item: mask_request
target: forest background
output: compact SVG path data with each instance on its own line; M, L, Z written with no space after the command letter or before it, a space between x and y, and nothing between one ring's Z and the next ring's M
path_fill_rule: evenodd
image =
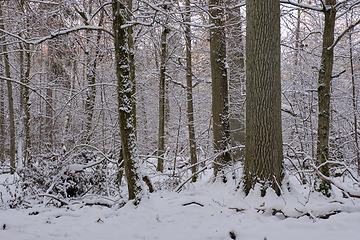
M246 10L244 1L164 1L130 0L126 1L26 0L1 0L0 11L0 156L2 174L15 174L14 179L1 185L15 187L16 191L7 187L12 198L2 201L6 207L16 207L25 204L35 196L62 206L75 198L84 197L89 194L127 199L140 199L143 192L163 189L181 191L210 171L215 180L220 176L222 181L234 181L241 187L245 156L246 82L245 78ZM351 0L337 1L290 1L281 1L281 80L282 170L284 174L293 176L299 183L330 196L331 186L341 190L346 197L359 197L360 154L358 140L358 82L360 67L359 43L360 1ZM271 186L279 193L275 185L260 181L264 188ZM348 183L344 187L338 181Z

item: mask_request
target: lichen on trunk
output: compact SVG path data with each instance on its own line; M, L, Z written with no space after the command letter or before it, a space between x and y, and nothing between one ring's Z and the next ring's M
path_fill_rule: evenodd
M135 126L134 119L135 121L135 113L133 107L133 83L131 82L130 75L129 58L128 39L127 37L128 31L122 27L127 21L127 7L120 1L112 0L113 20L114 41L115 49L115 61L117 81L118 105L119 121L120 131L125 172L128 185L129 200L135 199L140 200L142 193L142 189L141 176L139 162L139 158L137 150Z

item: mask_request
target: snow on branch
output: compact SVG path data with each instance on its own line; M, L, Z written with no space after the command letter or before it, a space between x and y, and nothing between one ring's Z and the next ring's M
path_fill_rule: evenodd
M61 3L51 1L47 1L37 0L27 0L30 2L43 4L54 5L58 5Z
M359 198L360 198L360 189L356 191L357 190L351 189L347 188L349 187L344 186L340 183L339 182L335 182L335 179L328 177L322 174L319 169L315 165L311 164L310 166L311 166L319 177L323 180L332 184L340 190L350 197Z
M324 8L321 8L313 6L307 5L300 3L295 2L291 0L280 0L280 3L292 5L300 8L312 10L320 12L323 12L324 10Z
M354 29L354 27L358 25L359 23L360 25L360 18L359 20L345 29L337 38L332 45L328 48L326 49L329 51L334 49L334 48L346 33L347 33L353 29Z
M50 40L60 36L83 30L88 30L103 31L107 33L111 36L114 37L113 33L105 28L96 26L90 26L84 25L86 26L80 26L73 28L58 31L50 33L50 35L43 37L35 39L25 39L20 36L4 30L0 28L0 32L2 32L15 38L27 44L37 45L42 43L48 40Z
M20 85L29 89L39 96L40 98L44 100L46 104L48 104L53 112L55 112L55 110L45 97L43 96L35 89L26 84L11 78L8 78L0 75L0 80L12 82Z

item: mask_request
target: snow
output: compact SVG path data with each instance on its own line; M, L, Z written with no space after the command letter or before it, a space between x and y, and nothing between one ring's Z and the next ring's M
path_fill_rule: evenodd
M359 233L358 227L360 222L360 205L358 199L342 198L338 192L333 198L327 199L316 193L306 195L307 188L299 186L293 186L291 191L283 190L283 196L279 197L269 191L265 197L260 197L257 188L246 197L242 191L237 190L235 184L229 183L225 185L219 182L212 183L201 181L188 187L179 193L167 190L160 190L144 196L139 205L135 206L132 202L128 202L122 207L115 207L111 208L99 205L86 205L86 203L112 202L104 198L101 202L96 196L90 196L87 201L73 201L71 205L60 207L56 207L52 205L34 204L32 208L13 209L3 208L0 212L0 239L5 240L61 239L88 240L111 239L141 240L145 239L154 240L179 240L188 239L195 240L212 239L216 240L231 239L229 233L234 231L236 239L253 240L263 240L266 236L267 240L287 240L320 239L333 240L343 239L352 240L358 239ZM334 209L343 211L325 219L302 216L299 211L309 213L312 217ZM295 216L286 219L282 213L272 214L274 208L281 210L285 214ZM0 185L1 192L5 196L7 191ZM0 180L5 181L3 176Z

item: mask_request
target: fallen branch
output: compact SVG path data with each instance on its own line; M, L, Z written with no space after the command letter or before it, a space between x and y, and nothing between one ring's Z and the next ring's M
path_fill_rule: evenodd
M38 194L38 196L43 197L49 197L56 200L62 204L63 205L68 205L70 204L66 201L61 199L54 195L50 194Z
M180 185L177 187L175 191L178 192L180 192L181 188L188 182L193 178L193 176L197 175L202 172L206 170L208 167L207 165L206 167L205 167L202 169L191 175L191 177L190 177L186 180Z
M348 189L346 189L333 181L333 179L322 174L319 170L315 165L311 164L310 166L311 166L319 177L324 181L328 182L332 184L340 190L350 197L359 198L360 198L360 194L354 193L350 193L352 192Z

